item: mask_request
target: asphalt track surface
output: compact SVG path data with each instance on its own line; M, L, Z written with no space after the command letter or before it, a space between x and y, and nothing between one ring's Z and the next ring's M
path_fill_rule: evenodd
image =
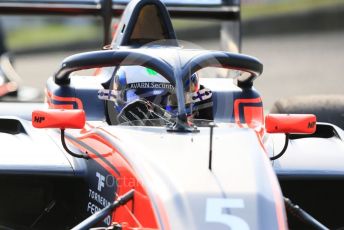
M243 39L243 53L257 57L264 65L264 73L255 83L256 89L261 93L264 103L266 109L270 109L276 99L299 95L324 94L344 94L344 31L336 31L334 32L321 32L302 34L278 35L269 36L249 37ZM41 54L21 56L16 59L16 68L18 72L23 78L25 85L36 87L43 89L47 78L53 74L58 68L62 60L73 53L61 51L53 54ZM211 49L218 49L218 41L210 41L196 42L201 47Z

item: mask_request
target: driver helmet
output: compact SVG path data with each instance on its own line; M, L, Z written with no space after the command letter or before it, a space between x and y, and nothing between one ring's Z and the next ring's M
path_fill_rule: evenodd
M115 106L117 113L120 113L125 106L133 101L141 99L150 101L152 103L166 110L173 116L177 115L177 101L174 92L174 86L165 78L154 70L140 66L126 66L119 68L115 76L113 88L116 93ZM193 74L189 80L185 83L186 87L185 98L187 107L187 112L190 116L192 109L192 93L198 92L198 78L196 74Z

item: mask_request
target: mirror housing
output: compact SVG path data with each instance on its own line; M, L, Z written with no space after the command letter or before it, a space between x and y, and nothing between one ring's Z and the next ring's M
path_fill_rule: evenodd
M86 118L84 110L75 110L51 109L47 109L45 110L36 110L32 112L32 125L36 128L54 128L67 129L65 128L81 129L83 128L85 124Z
M315 132L316 130L316 116L312 114L268 114L265 119L265 124L266 132L269 133L282 133L303 134L311 134Z

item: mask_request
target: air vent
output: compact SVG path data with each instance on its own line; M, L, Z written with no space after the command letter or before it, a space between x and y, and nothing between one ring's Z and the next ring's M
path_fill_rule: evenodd
M2 118L1 120L0 118L0 132L4 133L13 134L25 133L25 130L23 126L19 120L13 119L6 119Z
M317 124L316 130L315 133L311 134L290 134L289 138L292 139L308 138L310 137L315 138L313 137L322 138L330 138L335 137L340 139L340 137L339 135L333 126L324 124Z

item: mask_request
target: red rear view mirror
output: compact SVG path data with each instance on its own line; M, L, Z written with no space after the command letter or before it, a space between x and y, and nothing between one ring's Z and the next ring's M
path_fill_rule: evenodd
M311 114L268 114L265 119L265 123L266 131L269 133L278 133L311 134L315 132L316 130L316 116Z
M82 110L73 110L53 109L49 109L45 110L39 110L33 111L32 116L32 123L35 128L57 128L64 129L69 128L80 129L84 127L85 123L85 112Z

